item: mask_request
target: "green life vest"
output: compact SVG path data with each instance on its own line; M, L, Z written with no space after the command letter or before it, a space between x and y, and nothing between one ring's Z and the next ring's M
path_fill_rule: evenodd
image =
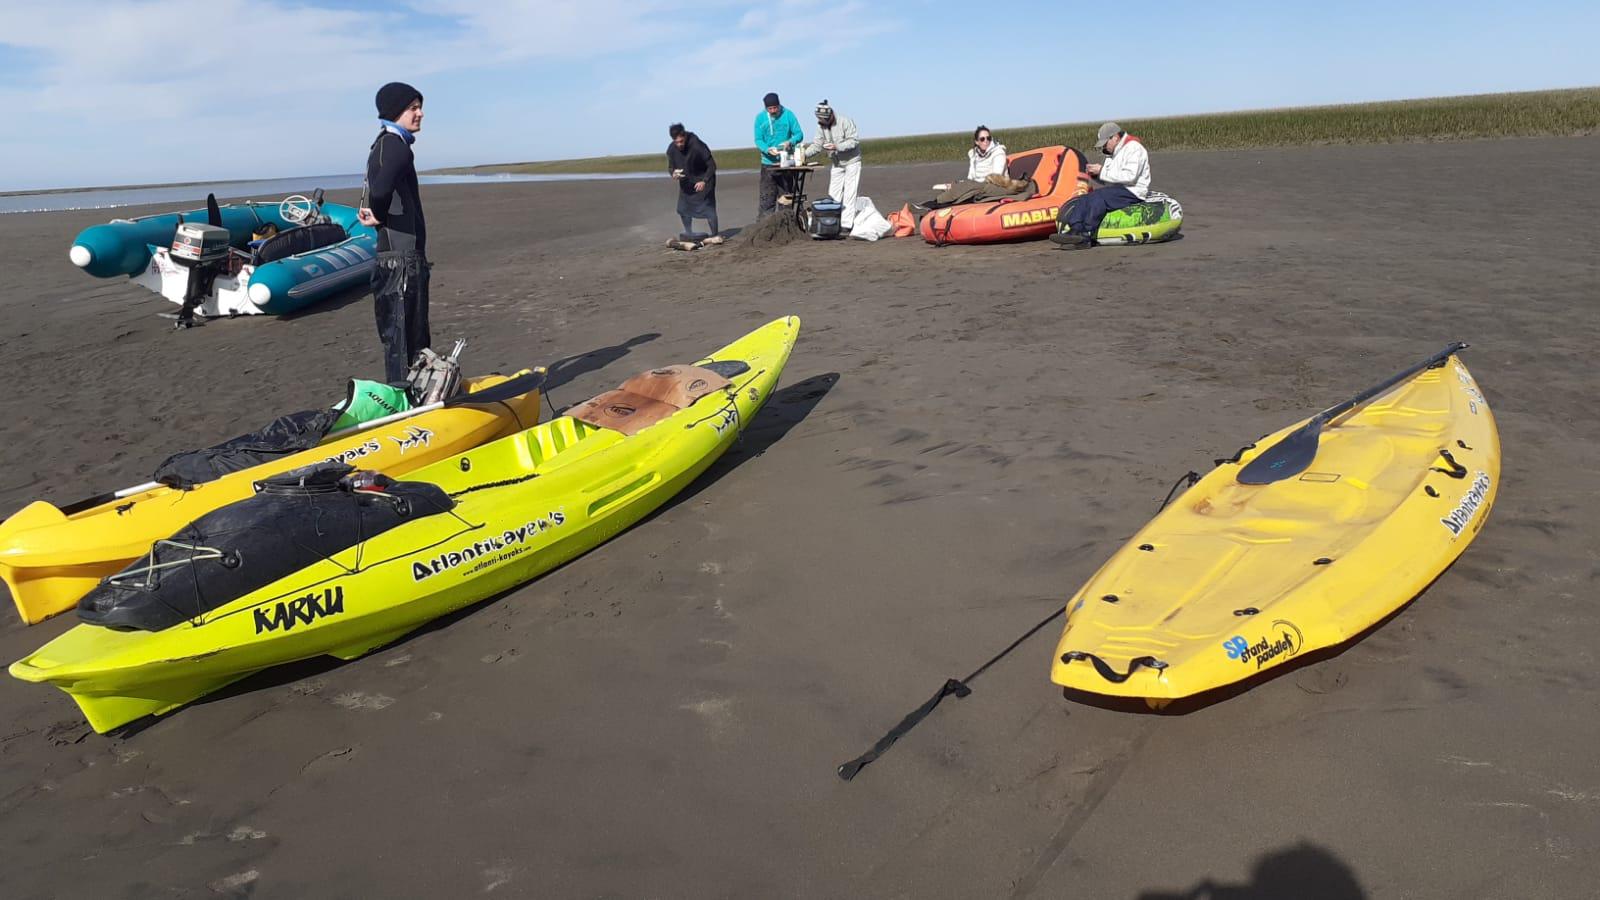
M334 431L350 428L374 420L409 410L413 406L404 387L397 387L381 382L358 379L351 379L346 399L334 407L343 413L332 426Z

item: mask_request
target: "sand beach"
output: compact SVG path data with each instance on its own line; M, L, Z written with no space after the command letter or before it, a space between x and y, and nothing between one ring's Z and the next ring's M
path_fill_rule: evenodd
M1156 154L1156 187L1182 200L1187 217L1180 241L1067 254L1048 243L934 248L918 238L670 251L662 243L678 230L670 181L599 181L427 186L435 341L466 338L468 372L550 365L553 408L576 404L651 366L685 361L782 314L800 315L804 328L778 392L736 448L691 488L640 525L561 569L352 663L322 659L263 673L188 708L105 737L91 733L66 694L5 678L0 689L0 897L626 897L1567 898L1593 895L1600 876L1600 676L1597 672L1600 437L1594 356L1600 337L1595 168L1600 138L1590 137ZM1025 642L849 784L833 774L949 678L966 675L1072 594L1153 513L1175 479L1457 340L1497 416L1504 448L1503 486L1487 527L1459 561L1395 618L1363 639L1221 702L1176 716L1064 700L1047 676L1058 627ZM70 237L89 224L163 208L0 215L0 350L8 376L0 396L0 513L141 482L162 458L338 398L346 378L382 371L370 297L350 295L287 318L239 318L173 332L167 302L123 281L89 279L66 260ZM886 212L961 174L959 164L876 167L868 157L860 190ZM29 628L0 615L0 658L15 660L74 624L69 615ZM757 204L754 175L727 175L718 190L724 226L749 226Z

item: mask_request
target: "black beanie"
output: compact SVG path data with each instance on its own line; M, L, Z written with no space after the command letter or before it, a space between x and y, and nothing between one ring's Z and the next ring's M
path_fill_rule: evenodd
M404 113L413 100L422 100L422 94L411 85L400 82L391 82L380 88L376 95L376 106L379 117L386 120L395 121Z
M768 107L781 105L778 94L774 92L768 92L763 99L763 106Z

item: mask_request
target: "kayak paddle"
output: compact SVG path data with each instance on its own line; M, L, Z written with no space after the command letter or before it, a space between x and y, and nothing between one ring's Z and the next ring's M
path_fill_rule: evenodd
M1313 416L1305 425L1291 433L1256 457L1239 472L1235 479L1241 484L1252 485L1268 484L1299 475L1310 466L1316 455L1322 430L1332 421L1383 393L1422 370L1443 365L1448 358L1470 345L1458 341L1450 344L1429 358L1350 398Z

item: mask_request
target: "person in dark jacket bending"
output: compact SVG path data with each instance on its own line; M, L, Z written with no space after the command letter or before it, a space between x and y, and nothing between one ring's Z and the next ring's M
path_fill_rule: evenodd
M385 350L385 380L391 383L405 383L410 365L431 342L428 321L428 285L431 266L426 257L426 229L412 147L423 121L423 96L408 84L393 82L380 87L375 99L381 130L370 149L358 221L378 229L378 263L372 278L377 328Z
M683 226L683 240L696 240L692 224L694 219L705 219L712 238L718 238L719 231L715 197L716 163L711 151L695 133L686 131L682 124L674 123L668 128L672 141L666 151L669 173L679 186L677 211Z

